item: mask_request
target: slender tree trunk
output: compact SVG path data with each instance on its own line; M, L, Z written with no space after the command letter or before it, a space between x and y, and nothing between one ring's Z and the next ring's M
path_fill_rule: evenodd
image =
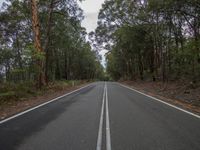
M142 59L142 57L140 53L138 58L139 58L138 62L139 60L138 64L139 62L139 69L140 79L143 80L144 80L144 76L143 73L144 69Z
M18 66L21 70L22 71L23 69L22 60L21 55L20 44L19 43L18 30L15 35L16 35L16 44L17 56L17 60ZM19 79L17 80L20 80L21 83L24 79L25 81L24 75L23 71L22 73L21 71L18 76L19 76Z
M16 41L17 55L17 59L18 65L20 69L23 69L22 62L21 54L19 42L18 31L16 33Z
M65 50L65 53L64 58L65 56L64 61L64 67L65 79L68 80L68 65L67 52Z
M49 81L48 73L49 71L49 59L50 55L49 50L50 36L52 25L52 17L54 5L54 1L56 0L51 0L49 7L48 14L47 24L46 35L46 39L44 49L45 53L46 51L46 55L45 70L45 78L47 85Z

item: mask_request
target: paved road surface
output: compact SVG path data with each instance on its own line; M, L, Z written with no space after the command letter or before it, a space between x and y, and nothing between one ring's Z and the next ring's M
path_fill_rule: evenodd
M194 150L200 150L200 118L184 112L152 99L118 84L113 82L96 82L71 94L19 116L5 122L0 122L0 150L112 150Z

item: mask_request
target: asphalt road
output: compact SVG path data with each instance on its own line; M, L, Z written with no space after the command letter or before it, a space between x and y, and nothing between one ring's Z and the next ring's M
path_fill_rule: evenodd
M199 116L196 116L165 104L122 86L117 83L111 82L97 82L91 84L87 87L83 88L52 102L12 118L12 119L5 121L0 121L0 150L112 150L195 150L200 150L200 120Z

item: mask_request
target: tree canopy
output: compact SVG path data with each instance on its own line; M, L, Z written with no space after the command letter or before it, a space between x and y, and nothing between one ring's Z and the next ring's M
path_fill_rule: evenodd
M107 70L111 77L115 79L147 79L167 81L167 80L184 79L196 82L200 80L200 1L198 0L119 0L106 0L101 8L98 19L98 26L95 32L95 36L99 47L103 47L109 51L107 55Z
M20 1L18 0L8 0L3 6L0 12L0 71L1 81L11 82L34 81L40 87L44 84L46 84L50 81L66 79L69 80L96 79L103 75L103 67L101 66L98 52L94 50L86 39L87 34L86 29L81 26L81 22L84 18L83 11L79 6L77 0L38 0L40 1L32 0L31 1L25 0Z

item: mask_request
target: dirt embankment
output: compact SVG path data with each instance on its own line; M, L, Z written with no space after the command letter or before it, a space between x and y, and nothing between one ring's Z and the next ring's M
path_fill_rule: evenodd
M145 93L147 94L168 102L180 107L198 114L200 114L200 87L195 87L191 84L190 83L178 82L167 82L169 83L156 82L136 81L123 81L122 83L130 86L135 89Z
M65 94L89 84L89 82L84 82L86 81L82 82L81 82L76 85L62 84L57 84L49 85L49 86L45 88L46 89L42 91L41 90L39 94L33 96L29 95L28 97L24 97L16 99L6 99L8 100L2 103L0 103L0 120L2 120L17 113L18 113L33 107L48 101Z

